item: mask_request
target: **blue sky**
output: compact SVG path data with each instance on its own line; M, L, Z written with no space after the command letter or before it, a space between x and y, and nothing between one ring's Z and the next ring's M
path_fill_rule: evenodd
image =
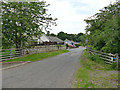
M63 31L67 33L71 33L74 34L81 33L79 32L85 33L85 29L86 23L85 24L84 19L86 19L91 16L99 12L99 10L106 6L110 4L110 2L113 3L116 1L114 0L45 0L46 2L50 4L48 13L52 14L52 17L58 18L58 20L56 21L58 25L56 26L52 26L51 28L53 29L49 32L57 34L58 32Z

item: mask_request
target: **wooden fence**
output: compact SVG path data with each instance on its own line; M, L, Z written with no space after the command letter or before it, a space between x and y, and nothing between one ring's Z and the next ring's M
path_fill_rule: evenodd
M24 55L23 49L2 49L0 50L0 54L1 60L0 61L2 61L12 59L14 58L21 57Z
M99 57L105 61L105 63L111 64L114 63L118 63L118 59L119 59L117 52L116 54L106 53L94 50L92 50L92 49L88 47L87 49L88 53L93 55L97 54Z
M16 58L18 57L22 57L29 54L35 54L43 52L56 51L56 50L65 49L65 47L66 46L62 45L59 47L56 45L49 45L47 46L43 46L31 48L27 48L15 49L1 49L0 52L0 61L3 61Z

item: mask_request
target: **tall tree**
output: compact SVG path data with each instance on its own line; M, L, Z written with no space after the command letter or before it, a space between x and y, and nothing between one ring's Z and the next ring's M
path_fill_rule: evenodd
M70 40L77 42L81 42L80 41L79 37L85 34L81 33L75 34L69 34L62 31L58 33L57 36L59 38L63 40L67 39Z
M83 34L79 36L78 41L79 41L83 44L86 44L87 35L85 34Z
M57 36L59 38L63 40L67 39L67 33L65 33L62 31L58 33Z
M50 36L56 37L57 35L53 33L51 33Z
M104 7L101 11L100 9L100 13L98 13L89 18L85 20L87 24L86 28L86 32L90 32L89 36L88 34L89 40L89 44L93 46L94 49L100 50L105 52L114 53L119 53L120 55L120 1L118 1L113 4L108 5L110 6Z
M56 25L55 20L57 19L53 19L51 16L51 14L47 14L47 10L46 7L50 5L46 5L46 2L42 1L39 2L2 2L2 28L3 40L2 44L3 42L3 46L5 49L5 45L14 45L17 47L15 48L20 48L25 44L26 40L27 40L33 36L39 36L41 33L43 29L47 29L48 28L52 25Z

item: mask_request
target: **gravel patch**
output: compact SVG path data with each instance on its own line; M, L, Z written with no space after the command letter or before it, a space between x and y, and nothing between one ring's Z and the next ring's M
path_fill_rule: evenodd
M93 72L89 71L89 76L91 77L91 81L95 86L97 88L102 88L100 87L105 88L117 88L118 86L118 78L116 78L118 74L118 71L110 71L98 70L93 71L95 72L91 71Z

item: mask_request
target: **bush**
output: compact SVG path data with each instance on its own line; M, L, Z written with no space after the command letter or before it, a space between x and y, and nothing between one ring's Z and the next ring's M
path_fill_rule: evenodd
M104 60L103 60L97 55L89 55L88 58L93 61L95 61L95 62L100 64L104 66L106 69L107 70L117 70L117 63L114 63L110 65L111 64L106 64ZM120 70L120 66L119 65L118 70Z
M99 63L103 62L102 58L101 60L100 57L97 55L89 55L89 57L91 60L96 62Z
M112 69L117 69L117 63L113 63L111 66Z
M79 45L77 44L74 45L77 47L79 47Z
M79 46L83 46L83 44L82 43L78 43Z
M95 59L94 55L89 55L89 58L93 61L95 61Z
M74 45L77 47L82 46L84 45L81 43L79 43Z

